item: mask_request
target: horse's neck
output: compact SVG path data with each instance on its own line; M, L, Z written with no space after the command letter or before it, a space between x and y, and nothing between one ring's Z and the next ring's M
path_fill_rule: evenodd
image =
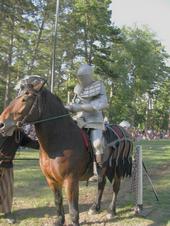
M61 115L61 117L57 118L59 117L55 115L54 116L45 119L48 119L43 122L41 122L35 125L35 129L37 134L40 134L45 136L46 137L52 137L57 135L55 134L61 134L68 130L70 130L71 128L69 129L69 125L73 124L69 122L71 122L70 116L65 115ZM56 118L54 117L56 116Z
M49 117L58 116L66 114L66 108L65 110L64 106L59 98L47 90L44 90L42 94L41 100L42 110L42 116L41 116L42 118Z
M44 120L46 121L35 124L36 133L39 140L42 145L47 149L52 147L54 143L59 147L61 147L64 139L67 140L69 135L68 130L70 131L74 127L73 122L71 118L68 114L61 101L52 94L48 93L44 93L44 96L42 96L42 114L40 120Z

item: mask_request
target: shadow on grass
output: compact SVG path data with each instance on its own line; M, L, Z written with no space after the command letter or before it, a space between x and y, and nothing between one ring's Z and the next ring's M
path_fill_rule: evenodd
M83 218L81 215L80 218L81 225L95 225L106 224L111 225L115 223L123 223L124 225L128 225L127 221L125 220L136 219L135 221L138 222L138 219L148 220L152 220L153 223L148 224L148 226L164 226L168 224L167 215L166 217L167 212L165 213L161 210L159 209L159 205L155 206L153 206L153 210L152 213L145 217L135 216L134 212L133 212L132 208L128 208L124 209L125 205L124 205L123 209L121 204L121 209L118 208L117 216L115 218L111 219L107 219L105 209L106 211L106 206L108 206L108 201L104 202L103 201L103 206L101 214L92 216L89 216L87 212L91 206L91 204L81 204L79 205L80 209L80 214L83 214ZM56 217L56 209L54 205L54 207L46 206L42 206L44 207L28 208L16 210L14 212L18 222L21 222L25 220L31 219L54 218ZM68 206L64 204L65 214L68 214ZM123 222L125 221L126 223Z
M41 218L52 218L56 217L56 209L55 207L51 207L45 206L43 207L32 208L28 208L17 210L16 210L13 212L17 219L18 223L25 220L36 218L34 219ZM131 209L125 209L127 210L122 210L118 212L118 214L115 218L111 219L107 219L106 216L98 218L99 215L97 214L93 216L87 217L87 220L81 220L81 218L80 216L81 225L89 225L98 224L115 223L121 220L128 219L129 219L133 216L128 215L130 216L125 217L119 216L129 211L131 211ZM80 213L87 212L88 212L89 209L91 205L87 204L80 204ZM65 212L66 215L68 213L68 209L66 205L64 206ZM95 220L92 220L93 219Z
M16 210L13 212L16 216L19 221L20 221L30 218L42 218L46 216L49 217L47 216L51 217L56 215L56 208L54 207L43 206L45 207L29 208Z
M20 222L28 219L47 218L51 218L56 217L56 207L42 206L44 207L29 208L21 209L13 211L13 212L16 217L18 222ZM83 212L88 211L91 205L87 204L81 204L80 207L80 212ZM68 206L66 205L64 205L65 214L68 214Z

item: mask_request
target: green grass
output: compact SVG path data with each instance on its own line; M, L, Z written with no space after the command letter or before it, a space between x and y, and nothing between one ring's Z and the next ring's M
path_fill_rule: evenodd
M166 140L160 140L156 141L144 141L140 143L142 145L143 149L143 159L145 164L159 197L159 202L156 201L149 182L148 183L148 179L144 177L144 204L152 206L153 210L152 214L151 214L147 217L149 218L153 221L153 225L170 225L170 141Z
M96 184L92 183L87 187L85 186L85 182L81 182L80 187L80 221L83 226L87 225L126 226L170 226L170 141L166 140L161 140L157 141L143 141L137 144L142 144L143 154L143 159L158 195L160 201L158 203L156 200L150 184L145 174L144 175L144 210L153 210L147 217L143 218L134 216L132 209L135 206L134 195L131 191L131 181L128 177L122 182L118 200L118 205L117 218L110 220L106 220L106 211L112 196L112 190L110 184L107 185L104 193L102 207L103 211L99 214L95 216L88 216L87 213L88 209L95 198ZM16 160L14 168L15 184L13 211L17 218L17 225L22 226L40 226L51 225L55 218L55 209L53 195L46 183L45 179L40 170L38 160ZM38 158L38 151L25 151L27 150L17 153L16 158ZM68 212L66 199L64 197L64 204L66 211L66 216L68 221ZM0 220L0 226L6 226L7 225L2 217Z

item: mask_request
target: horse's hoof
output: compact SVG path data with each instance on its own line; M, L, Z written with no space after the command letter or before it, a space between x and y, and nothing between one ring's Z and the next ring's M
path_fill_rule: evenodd
M60 222L56 221L57 222L54 222L52 226L63 226L66 225Z
M64 224L64 226L80 226L80 224L78 222L77 224L73 223L71 224L66 224L68 225Z
M107 220L108 219L109 220L113 219L113 214L109 213L106 215Z
M97 205L95 202L89 210L88 213L90 215L94 215L98 213L99 213L100 209Z
M113 213L108 213L106 216L107 219L110 220L114 219L118 216Z
M54 222L52 225L53 226L62 226L64 225L60 224Z
M97 211L93 209L89 209L88 214L89 215L93 215L97 214Z
M51 226L64 226L64 224L58 223L53 223L53 225Z

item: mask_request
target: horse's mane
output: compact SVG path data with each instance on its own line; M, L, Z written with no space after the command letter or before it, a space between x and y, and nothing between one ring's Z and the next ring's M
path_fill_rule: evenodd
M41 95L41 105L43 112L47 113L48 111L49 115L51 112L51 114L55 114L59 115L68 113L68 112L64 106L63 103L59 97L51 93L48 89L44 88L43 88Z
M50 157L53 158L60 154L63 155L64 150L72 149L76 149L76 151L79 149L75 148L75 144L77 141L77 137L81 136L80 135L80 132L78 127L75 123L60 99L60 98L53 94L48 90L44 88L39 92L41 92L39 98L39 105L41 113L41 117L40 120L54 118L54 120L47 120L47 123L39 123L35 125L36 131L39 137L41 143ZM78 137L80 145L82 141L80 138L79 139Z

